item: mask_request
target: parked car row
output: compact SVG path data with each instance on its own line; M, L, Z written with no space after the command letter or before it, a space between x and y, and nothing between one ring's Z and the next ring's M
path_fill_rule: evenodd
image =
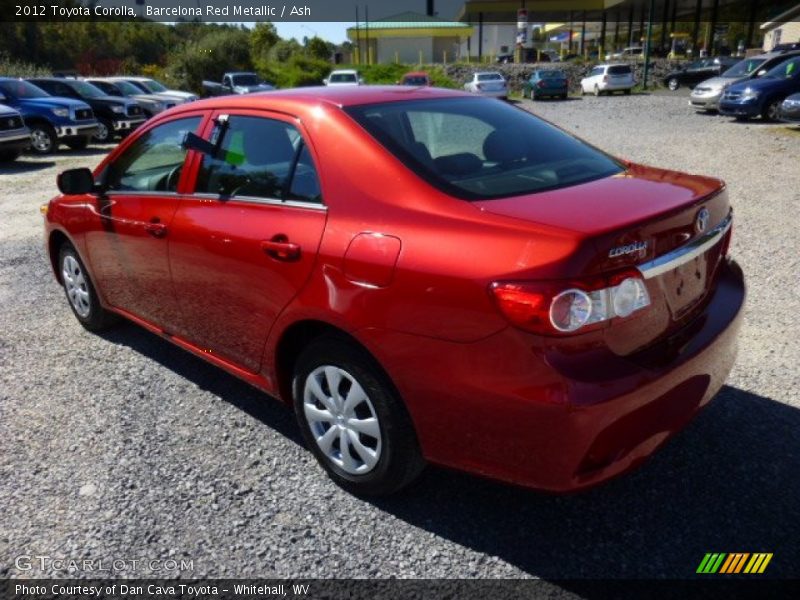
M692 91L688 104L696 110L709 112L716 111L723 115L741 119L760 117L766 120L776 120L784 118L784 112L792 113L792 103L784 109L784 101L794 94L800 93L800 50L791 50L763 54L746 58L738 62L718 76L698 83Z
M153 79L142 77L113 77L80 79L61 77L39 77L24 79L0 77L0 161L14 160L23 152L29 149L36 154L44 155L52 153L62 144L74 150L84 149L91 142L108 143L131 132L155 114L182 103L196 100L198 96L187 92L169 89Z

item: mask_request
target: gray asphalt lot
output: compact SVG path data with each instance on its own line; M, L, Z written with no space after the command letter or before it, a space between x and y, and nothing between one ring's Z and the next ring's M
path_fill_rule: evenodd
M695 421L639 470L588 492L565 496L545 495L431 467L416 484L398 497L364 502L333 486L303 447L291 413L256 390L129 323L99 337L83 330L72 316L43 253L39 205L55 194L55 174L64 168L96 165L104 149L22 160L0 167L0 566L0 577L89 576L94 574L17 568L16 557L30 555L83 559L181 559L193 562L181 577L266 577L575 578L691 577L705 552L773 552L769 576L800 577L800 278L797 216L800 212L799 128L692 114L681 93L574 99L520 104L614 154L643 163L721 177L727 181L736 216L732 252L744 267L750 292L737 365L719 396ZM176 576L176 571L145 571L138 576Z

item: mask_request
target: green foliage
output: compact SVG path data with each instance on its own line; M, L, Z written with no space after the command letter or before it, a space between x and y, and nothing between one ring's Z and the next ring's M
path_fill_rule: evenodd
M255 25L250 36L250 53L253 64L261 60L267 60L271 49L280 39L274 24L270 22L260 22Z
M366 65L337 65L337 68L350 68L358 70L366 83L374 85L394 85L401 79L404 74L414 71L422 71L427 72L434 86L446 88L458 88L459 86L454 80L447 76L443 68L437 65L413 65L390 63L388 64Z
M333 45L316 36L315 36L307 40L305 47L305 51L308 57L322 60L329 60L333 52Z
M0 72L3 76L14 77L20 77L24 78L28 77L47 76L52 75L49 69L25 62L12 59L6 54L0 52Z
M249 31L237 28L225 28L212 31L196 41L188 42L181 50L171 57L169 64L169 75L180 83L182 87L197 92L202 92L202 80L221 81L224 73L230 71L253 70L250 56Z
M281 88L300 87L322 85L322 81L330 72L332 68L330 62L301 55L294 55L287 61L282 63L274 62L259 63L258 72L263 78Z

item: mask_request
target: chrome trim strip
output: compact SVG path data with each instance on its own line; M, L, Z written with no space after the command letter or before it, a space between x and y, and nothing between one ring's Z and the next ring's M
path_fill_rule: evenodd
M638 265L638 269L645 279L649 279L674 269L696 258L718 243L731 227L733 214L731 213L713 229L689 243L643 264Z
M26 132L20 133L16 133L20 130L8 130L13 131L13 135L6 136L0 131L0 142L7 142L20 140L29 138L30 134Z

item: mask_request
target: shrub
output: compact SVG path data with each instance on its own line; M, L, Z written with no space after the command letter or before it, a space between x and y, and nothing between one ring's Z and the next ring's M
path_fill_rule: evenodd
M4 76L25 78L29 77L48 76L52 73L49 68L43 67L30 63L10 58L7 54L0 54L0 71Z

